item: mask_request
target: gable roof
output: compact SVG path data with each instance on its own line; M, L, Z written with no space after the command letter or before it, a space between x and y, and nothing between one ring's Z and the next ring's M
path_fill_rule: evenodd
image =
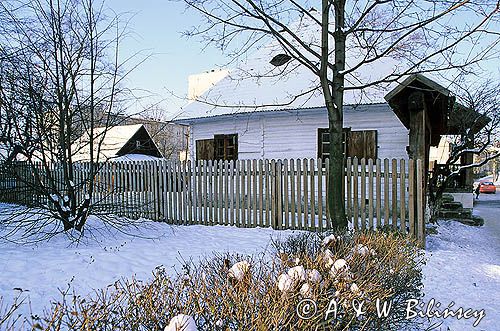
M304 66L299 64L297 60L291 60L285 65L276 67L269 62L277 55L287 53L278 42L272 40L251 54L234 69L227 71L226 76L212 86L195 101L188 103L174 119L180 122L186 122L190 119L260 111L324 107L325 105L318 78L311 70ZM401 67L400 63L391 58L387 57L362 66L346 76L346 86L364 84L389 75ZM365 104L385 102L383 96L389 90L387 86L370 87L360 90L344 92L344 104ZM320 25L306 15L290 26L293 31L297 31L303 41L314 50L319 51L320 39ZM346 68L352 68L363 61L363 51L349 44L346 51Z
M143 124L136 124L134 125L127 125L115 126L110 128L102 127L94 129L94 153L100 152L99 157L99 161L105 161L109 159L127 154L128 150L127 145L134 144L133 138L140 133L147 136L146 138L150 141L152 145L153 153L148 153L149 155L158 156L162 156ZM90 160L89 134L87 133L82 136L74 145L73 150L77 152L73 157L73 161L86 161ZM134 153L139 154L139 152L134 151ZM100 151L98 144L100 144Z

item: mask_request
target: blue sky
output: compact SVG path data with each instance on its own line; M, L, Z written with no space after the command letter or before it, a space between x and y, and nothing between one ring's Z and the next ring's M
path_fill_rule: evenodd
M196 40L183 37L180 33L197 24L201 18L193 11L186 11L183 2L159 0L106 0L105 5L117 13L126 13L126 17L131 17L130 26L131 34L122 41L120 48L123 58L140 51L142 51L137 60L146 55L153 54L150 58L129 75L125 83L129 87L148 90L156 95L144 99L137 105L132 106L132 108L139 109L163 99L162 107L169 112L177 112L184 102L170 95L169 90L180 96L187 94L187 81L188 75L198 73L215 68L224 63L224 58L221 52L212 48L203 49L203 45Z
M106 6L118 13L126 13L126 17L132 18L129 26L131 33L120 45L123 59L139 51L143 52L137 59L152 53L150 58L129 75L125 83L130 88L147 90L153 94L130 106L130 112L135 112L143 109L162 100L160 107L168 114L177 113L185 101L172 96L171 92L179 96L186 96L189 75L213 69L226 62L222 52L213 48L204 48L204 44L195 39L189 39L182 36L181 32L199 24L203 19L193 10L185 10L185 5L182 1L168 0L104 0ZM490 67L491 74L498 78L500 73L497 61L491 61L485 66ZM138 91L138 95L148 95Z

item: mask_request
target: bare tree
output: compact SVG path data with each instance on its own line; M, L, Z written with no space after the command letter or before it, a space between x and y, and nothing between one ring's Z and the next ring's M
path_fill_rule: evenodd
M44 208L43 214L60 221L62 231L73 229L81 232L92 209L96 174L99 170L99 162L103 160L101 149L106 132L113 125L112 118L123 111L122 107L127 91L120 82L125 75L119 56L119 43L124 35L126 26L117 15L108 16L104 8L104 3L91 0L12 0L0 2L0 24L2 31L0 38L0 121L2 141L8 152L2 168L31 191L34 197L28 197L29 203L34 207ZM31 224L28 217L22 217L22 223L29 226L30 232L35 233L45 222ZM94 130L97 122L106 128L98 132ZM84 151L86 155L85 159L76 157ZM83 166L82 161L88 162L88 167ZM21 176L19 168L26 170Z
M278 60L276 68L268 72L245 72L246 75L260 78L292 75L295 70L308 69L316 79L308 90L276 102L275 106L288 104L318 92L322 93L328 114L330 139L330 162L328 191L330 216L335 226L342 227L347 226L342 190L343 151L342 146L343 110L345 93L356 93L360 96L366 96L375 89L382 89L408 75L416 73L444 73L448 70L470 67L495 56L499 39L497 30L499 2L495 1L465 1L365 0L361 1L331 0L322 0L319 12L311 9L308 1L212 0L184 0L188 7L203 15L204 23L185 33L191 37L200 37L203 42L217 46L229 55L232 63L237 63L248 51L262 47L270 40L281 49L283 63ZM225 107L261 107L270 105L228 105L217 99L197 98L199 102ZM389 70L383 70L387 61L391 63ZM304 30L313 31L313 36L304 34Z

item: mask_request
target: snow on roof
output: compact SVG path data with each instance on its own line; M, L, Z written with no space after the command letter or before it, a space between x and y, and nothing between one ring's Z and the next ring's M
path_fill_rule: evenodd
M153 161L162 160L162 158L155 157L155 156L140 154L128 154L117 157L114 157L108 160L114 162L137 161Z
M141 124L129 125L116 126L109 128L104 127L94 128L94 151L96 155L99 148L98 144L100 144L100 153L99 158L101 162L111 158L115 157L117 153L133 136L137 131L143 127L142 123ZM73 161L84 161L90 159L89 132L80 138L73 150L78 151L73 157Z
M235 68L227 72L226 76L210 88L195 101L186 105L174 120L180 121L190 119L259 111L309 108L314 107L324 107L324 101L318 78L311 70L304 66L299 64L297 60L291 60L285 65L276 67L270 63L274 56L286 53L280 44L275 41L271 41L258 49ZM346 86L361 85L380 79L400 70L401 64L389 56L364 65L345 77ZM385 103L383 96L390 90L388 84L384 86L371 87L360 90L344 92L344 104L360 104ZM299 31L302 40L306 42L310 48L317 52L320 52L320 25L306 15L300 20L291 25L292 31ZM346 68L352 68L364 60L365 53L359 48L347 45ZM315 63L318 68L320 63ZM291 42L297 45L296 41Z

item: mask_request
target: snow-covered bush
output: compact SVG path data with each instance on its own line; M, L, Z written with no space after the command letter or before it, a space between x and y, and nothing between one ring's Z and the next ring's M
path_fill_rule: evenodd
M381 233L336 234L335 239L322 240L326 236L308 233L292 237L284 241L273 241L271 250L258 256L216 255L199 262L186 264L176 276L172 277L161 267L154 271L152 280L144 282L134 279L118 282L89 298L66 294L45 317L31 321L38 326L33 329L50 330L184 330L180 325L184 325L190 330L315 330L385 330L408 329L413 320L406 320L404 305L408 299L418 299L421 295L421 286L423 255L410 240L397 234ZM301 300L314 300L317 309L306 319L298 317ZM392 301L392 310L387 318L378 318L376 308L376 299L382 303ZM353 299L363 303L363 313L358 317L351 305ZM333 299L337 304L337 313L325 315Z

